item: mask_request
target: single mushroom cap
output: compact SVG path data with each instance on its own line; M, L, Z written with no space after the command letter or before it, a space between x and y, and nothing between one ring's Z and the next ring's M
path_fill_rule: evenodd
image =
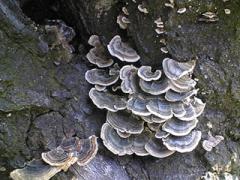
M141 117L145 122L150 123L162 123L168 120L166 119L160 118L154 115L149 115L151 116L143 116Z
M114 62L114 61L106 56L106 53L103 46L97 46L99 47L95 47L91 49L90 50L87 54L86 57L89 61L91 63L96 65L100 68L108 67L112 65Z
M126 154L130 155L134 153L133 152L131 149L132 145L132 136L131 136L128 138L122 138L117 134L116 130L109 125L108 123L104 123L101 129L101 138L103 141L103 143L107 149L111 151L111 152L120 156L126 155Z
M202 145L202 146L205 150L210 152L213 148L217 146L223 139L224 141L224 137L220 135L216 135L215 137L212 135L210 131L208 133L208 138L207 140L203 140Z
M118 130L117 129L117 134L122 138L127 138L131 136L131 134L130 133L122 132Z
M90 84L94 84L102 86L109 86L117 82L119 78L119 75L118 74L114 75L109 75L109 73L107 73L107 71L103 69L99 69L95 68L95 69L88 70L85 74L85 78Z
M104 108L110 111L115 112L119 110L123 110L126 109L127 103L127 102L126 98L116 95L111 94L109 91L98 91L94 88L92 88L89 92L89 96L92 100L95 105L100 109L104 109Z
M127 109L131 111L134 114L140 116L147 116L151 115L151 114L146 107L147 103L148 103L148 99L146 97L139 95L135 96L130 97L127 103Z
M128 18L120 14L120 15L117 16L117 24L119 24L119 27L122 29L127 29L128 24L130 24L130 22Z
M152 72L152 67L150 66L141 66L138 70L138 76L145 81L151 81L160 79L162 73L161 70L157 70L154 72Z
M78 157L77 164L80 166L85 166L87 164L96 156L98 149L97 137L94 134L87 139L80 139L79 144L79 148L77 152L77 159Z
M159 98L155 98L155 99L150 100L146 106L147 110L154 115L160 118L165 119L169 119L173 117L172 108L170 103L165 100Z
M32 160L31 162L27 163L23 169L17 169L13 171L10 173L10 177L15 180L48 180L51 178L56 174L62 170L61 167L51 166L45 163L41 160Z
M121 37L119 35L115 35L117 36L114 36L112 40L111 40L107 46L109 53L113 56L118 58L119 60L129 62L135 62L139 60L140 58L140 57L134 49L130 47L127 43L122 42Z
M199 89L194 89L190 91L181 93L176 92L170 89L170 90L167 91L165 95L165 99L168 101L173 102L180 101L184 101L185 99L189 99L191 96L196 95Z
M172 80L176 80L187 74L192 73L192 72L195 67L196 62L197 61L193 60L186 62L179 62L169 58L165 58L162 63L163 66L163 70L165 74L168 78Z
M101 43L100 39L98 35L91 35L88 41L88 44L92 46L96 47L101 45Z
M164 93L168 91L171 87L169 83L168 79L159 80L155 81L145 81L142 79L139 80L139 85L142 90L147 93L153 95L159 95Z
M193 89L196 85L197 84L195 80L191 79L187 74L186 76L182 76L182 77L176 80L170 80L169 83L171 87L172 90L176 92L182 93L183 92L187 92Z
M59 145L58 147L50 151L42 153L41 155L43 160L48 164L52 166L63 166L65 165L72 160L72 156L71 153L64 151L64 149L62 149Z
M164 123L162 127L163 130L175 136L184 136L190 133L196 126L198 122L198 120L196 119L191 120L193 121L182 121L174 117Z
M137 117L132 115L126 111L110 112L109 110L107 113L107 118L106 116L107 121L113 128L122 132L124 132L132 134L139 134L143 131L144 127L144 121Z
M150 155L154 157L160 158L164 158L169 156L173 154L176 151L172 151L166 148L163 144L162 140L160 139L159 139L154 138L150 139L148 143L145 146L146 151L149 152Z
M169 150L176 151L181 153L190 152L196 148L201 138L201 131L199 131L193 130L192 132L185 136L175 136L171 135L165 138L163 138L163 143Z
M137 135L136 134L132 144L132 150L136 155L141 156L146 156L150 154L146 151L145 146L149 140L151 136L152 132L146 129L141 133L142 134Z
M135 93L139 91L138 85L137 81L138 83L137 68L135 66L131 65L126 65L122 67L120 71L120 79L122 80L121 87L121 88L124 93L128 93L131 94Z

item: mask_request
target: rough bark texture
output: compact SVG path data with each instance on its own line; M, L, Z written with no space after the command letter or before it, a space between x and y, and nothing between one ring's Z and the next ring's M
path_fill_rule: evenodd
M204 151L200 146L193 152L185 154L176 154L168 158L160 159L132 156L118 157L111 154L100 142L100 150L96 158L88 165L82 168L72 166L68 173L61 173L54 178L59 179L69 179L71 172L78 172L80 179L119 179L195 179L201 177L208 171L220 173L227 172L240 177L240 174L240 82L240 2L231 0L227 2L216 0L186 1L176 1L175 9L171 9L164 6L165 1L149 0L145 1L149 14L143 14L137 10L137 6L140 2L135 3L129 0L122 1L114 0L67 0L51 1L51 3L46 0L0 0L0 153L0 173L1 179L8 179L9 172L15 168L23 167L25 162L35 158L39 158L41 152L56 147L63 137L75 135L85 138L93 134L99 135L101 126L105 121L105 111L98 110L87 97L90 86L84 79L84 73L90 68L90 64L86 61L85 55L89 48L86 42L91 34L99 34L105 45L114 35L119 34L127 40L136 48L140 55L142 64L159 66L166 55L160 52L161 46L154 30L154 20L161 15L167 30L166 40L169 53L172 57L181 61L192 59L197 59L197 67L193 75L199 79L200 96L207 104L204 114L199 118L200 123L198 127L203 133L205 139L209 130L207 123L212 122L212 133L224 136L225 140L210 152ZM57 66L53 63L64 51L57 54L46 48L46 44L39 38L43 32L41 26L36 24L43 24L45 19L62 19L78 33L73 41L76 51L74 57L70 63L63 63ZM129 9L131 24L127 30L120 30L116 23L116 17L120 12L123 5ZM200 12L211 11L217 12L220 20L218 22L209 24L196 22ZM176 13L176 9L181 7L188 7L187 12L181 15ZM231 15L224 14L225 8L231 9Z

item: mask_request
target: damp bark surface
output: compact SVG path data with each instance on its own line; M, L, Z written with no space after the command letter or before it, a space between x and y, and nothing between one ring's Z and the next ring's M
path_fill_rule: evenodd
M211 0L189 1L175 1L174 9L164 6L165 1L151 0L144 1L149 13L145 14L139 11L137 7L143 1L121 0L70 0L66 1L62 0L49 1L45 0L0 0L0 153L0 179L9 179L9 173L14 169L23 167L25 162L40 158L41 152L50 150L58 146L64 137L77 136L81 138L86 138L94 134L99 136L101 127L105 121L106 112L96 108L88 97L88 93L91 87L84 79L85 72L93 67L86 59L85 55L90 48L87 44L88 37L93 34L99 35L105 46L114 35L119 34L135 48L141 57L140 64L145 65L152 65L160 68L163 58L167 56L160 50L163 45L159 42L162 37L156 34L154 20L161 16L167 33L164 37L166 42L170 57L182 61L197 59L197 66L193 76L198 79L199 96L207 103L204 113L199 119L199 124L197 128L203 132L203 139L206 139L209 130L214 134L224 136L224 140L210 152L204 151L200 144L194 152L183 154L177 153L170 157L163 159L148 157L127 156L119 157L114 155L105 148L99 138L100 149L97 156L91 163L84 167L72 166L67 173L58 173L53 179L69 179L74 175L81 179L98 179L102 180L113 179L137 179L141 180L148 179L195 179L199 178L209 171L217 174L221 177L226 172L240 177L240 72L240 3L236 0L227 1ZM60 19L75 30L76 35L71 43L75 50L70 61L62 61L62 57L66 57L63 50L51 50L41 38L44 34L43 28L46 20ZM130 24L127 30L121 30L116 22L116 18L121 12L123 6L128 7ZM200 14L207 11L216 12L220 20L213 23L199 23L197 20ZM186 7L187 11L182 14L177 13L177 9ZM230 9L232 14L225 14L224 9ZM56 62L61 58L61 64Z

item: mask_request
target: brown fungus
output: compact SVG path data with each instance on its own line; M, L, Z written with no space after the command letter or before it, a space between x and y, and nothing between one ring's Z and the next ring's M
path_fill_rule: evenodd
M77 151L77 159L78 157L77 164L80 166L85 166L87 164L96 156L98 149L97 137L94 135L93 135L86 139L80 139L79 141L79 145Z

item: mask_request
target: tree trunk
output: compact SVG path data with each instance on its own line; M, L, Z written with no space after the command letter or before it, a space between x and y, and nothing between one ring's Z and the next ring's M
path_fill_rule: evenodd
M69 179L73 173L77 172L81 175L80 179L93 179L97 177L102 180L111 179L153 179L198 179L208 171L216 173L220 176L227 172L235 176L240 176L240 81L240 3L236 1L203 0L199 1L176 1L173 8L165 7L165 1L153 0L144 1L148 14L141 13L137 7L143 1L122 0L55 0L50 2L46 0L0 0L0 121L0 173L1 179L8 179L10 170L23 167L24 163L34 158L39 158L41 153L57 146L63 138L75 135L84 139L93 134L99 136L101 127L105 120L105 111L97 109L88 97L88 93L91 86L85 81L84 74L91 67L84 55L90 50L87 41L90 35L95 34L99 35L105 46L113 36L119 34L135 48L141 57L140 64L145 65L160 66L163 58L168 56L180 61L197 59L197 65L193 76L198 79L199 96L207 103L204 113L199 119L198 129L203 132L203 139L207 138L208 130L214 134L224 136L225 140L210 152L204 151L200 144L195 151L184 154L177 153L170 157L163 159L158 159L150 157L126 156L120 157L114 155L103 146L99 139L100 149L96 158L88 165L84 167L73 166L69 171L60 173L53 178L60 179ZM45 35L44 26L49 19L60 19L75 30L76 35L71 43L75 49L71 61L66 60L66 50L62 49L53 50L49 47L44 39ZM123 7L127 7L129 14L128 18L131 22L126 30L120 29L116 21L117 16L121 13ZM215 22L198 22L200 14L207 11L216 12L219 20ZM161 17L163 21L166 33L164 36L156 34L154 20ZM165 45L159 41L165 38L168 55L159 50ZM183 7L187 7L186 13L181 14L176 11ZM225 9L231 9L231 14L225 14ZM60 58L62 63L56 63Z

